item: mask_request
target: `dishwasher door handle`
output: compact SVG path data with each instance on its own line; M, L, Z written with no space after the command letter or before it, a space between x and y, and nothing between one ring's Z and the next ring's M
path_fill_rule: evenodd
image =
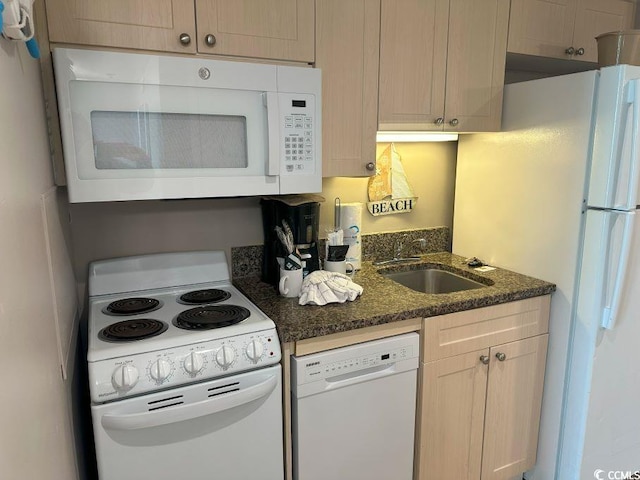
M332 377L326 378L324 391L330 390L360 383L387 376L397 373L396 363L376 366Z

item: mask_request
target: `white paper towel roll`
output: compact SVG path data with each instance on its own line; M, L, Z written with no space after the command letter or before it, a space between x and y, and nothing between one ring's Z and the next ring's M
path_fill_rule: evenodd
M340 226L344 233L344 244L350 246L346 256L346 261L351 262L356 270L361 268L362 249L361 238L362 217L363 203L343 203L340 208Z

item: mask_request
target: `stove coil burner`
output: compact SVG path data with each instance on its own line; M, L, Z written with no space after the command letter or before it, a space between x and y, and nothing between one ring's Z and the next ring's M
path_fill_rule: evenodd
M98 335L101 340L112 342L123 342L140 340L152 337L160 334L168 329L168 325L164 322L158 320L142 318L144 319L138 319L126 320L112 324L101 330Z
M184 304L197 305L209 303L216 303L221 302L230 298L231 294L226 291L218 289L204 289L189 292L184 294L179 297L179 302Z
M250 311L243 307L234 305L208 305L210 306L197 307L181 312L175 319L174 324L179 328L191 330L205 330L219 328L233 325L242 321L250 316Z
M103 310L104 313L115 316L122 315L132 315L154 311L162 306L159 300L151 298L127 298L118 300L111 303Z

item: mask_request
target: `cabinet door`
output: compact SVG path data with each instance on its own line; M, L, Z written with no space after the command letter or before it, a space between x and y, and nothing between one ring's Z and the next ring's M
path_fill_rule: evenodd
M535 463L547 348L548 334L490 348L490 362L485 419L485 429L482 468L482 480L508 480L533 467Z
M322 70L323 160L323 172L325 176L365 176L373 174L364 167L369 162L375 162L377 118L380 6L380 0L320 0L316 6L316 66Z
M419 400L419 411L416 457L416 478L420 480L476 480L480 479L485 399L488 367L479 358L489 355L489 348L421 365L421 388L422 396Z
M47 0L46 5L50 42L91 45L174 52L195 53L195 17L193 0ZM187 34L190 39L184 39L180 41L181 34Z
M480 2L470 2L466 0L450 0L447 71L446 82L445 131L493 131L500 130L509 14L509 0L487 0Z
M573 45L573 28L578 0L512 0L509 24L508 48L509 52L559 58L571 58L564 51Z
M574 58L585 61L597 62L597 44L595 37L603 33L631 29L633 25L634 7L633 3L621 0L580 0L576 15L573 43L575 49L583 48L585 53Z
M204 53L308 62L314 62L314 0L196 0L196 7L198 38L198 52ZM213 42L206 42L207 35L212 35Z
M442 123L435 120L444 117L444 99L445 89L449 0L382 0L380 44L379 124L380 130L442 130Z

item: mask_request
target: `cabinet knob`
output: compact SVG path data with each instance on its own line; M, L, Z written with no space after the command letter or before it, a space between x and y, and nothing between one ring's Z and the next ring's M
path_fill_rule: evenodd
M585 51L584 48L581 47L576 50L576 55L580 56L584 55Z
M439 126L444 124L444 119L443 117L439 117L435 120L434 124Z
M213 47L216 43L216 37L212 34L207 34L204 38L205 44L210 47Z
M501 362L506 360L506 354L502 353L503 352L499 352L495 355L498 360L501 361Z
M191 42L191 38L189 34L185 33L181 33L179 37L179 40L182 45L186 46L190 44Z
M449 123L450 125L455 127L456 126L460 123L459 122L457 118L452 119Z
M365 167L367 171L375 171L375 164L372 162L368 162Z
M566 49L565 52L568 55L573 55L575 54L575 50L574 47L570 47Z
M489 364L490 358L489 360L489 356L485 355L481 355L479 358L481 362L482 363L486 365Z

